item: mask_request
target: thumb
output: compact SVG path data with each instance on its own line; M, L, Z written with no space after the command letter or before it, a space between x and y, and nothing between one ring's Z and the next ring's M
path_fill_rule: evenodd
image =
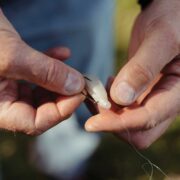
M110 92L111 97L116 104L125 105L129 105L135 101L147 88L151 81L156 78L161 71L165 66L167 64L179 53L178 46L176 42L175 38L169 35L169 32L161 30L151 32L151 34L145 37L144 41L141 44L139 48L136 53L122 69L118 74L113 83Z
M15 79L26 80L36 84L49 90L65 95L71 95L79 93L84 87L84 80L82 76L79 72L72 68L66 65L62 62L56 59L50 57L46 55L31 48L24 43L20 44L22 51L17 51L16 54L16 58L13 59L10 66L9 67L6 76L7 77Z

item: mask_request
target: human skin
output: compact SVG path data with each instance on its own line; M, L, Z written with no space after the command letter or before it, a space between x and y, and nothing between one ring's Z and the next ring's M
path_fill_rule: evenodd
M85 125L86 130L93 132L103 131L115 133L119 137L132 144L140 149L144 149L148 147L164 133L180 112L180 29L180 0L175 0L171 1L167 0L155 0L144 10L143 10L137 18L133 30L129 50L129 60L125 66L121 69L115 78L110 89L110 96L112 100L113 106L111 110L105 110L101 109L99 114L90 118Z
M80 93L84 87L84 80L81 74L72 68L64 64L62 61L70 57L70 50L65 47L58 47L51 49L45 54L37 51L28 46L23 40L3 14L2 10L0 10L0 84L0 128L2 129L34 135L40 134L62 121L70 116L84 99L84 98ZM35 89L30 88L33 86L28 83L32 83L36 85ZM24 80L23 84L17 80Z

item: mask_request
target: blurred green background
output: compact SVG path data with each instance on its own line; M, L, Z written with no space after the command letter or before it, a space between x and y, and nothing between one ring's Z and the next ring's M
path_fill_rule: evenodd
M148 177L142 168L142 164L146 163L135 151L132 147L120 141L113 136L105 134L99 148L91 159L86 175L86 179L91 180L146 180ZM50 179L39 172L29 163L29 145L34 139L34 138L16 134L8 133L4 131L0 131L0 158L1 164L0 168L3 172L4 179L22 179L33 180L31 179L45 180ZM149 149L141 152L153 162L161 168L173 179L180 179L180 123L178 117L174 124L169 128L168 132L149 148ZM117 63L116 70L122 66L127 58L127 52L128 44L133 23L140 10L139 6L137 4L136 0L118 0L116 5L115 24L116 55ZM157 180L166 179L161 173L155 170L153 179Z

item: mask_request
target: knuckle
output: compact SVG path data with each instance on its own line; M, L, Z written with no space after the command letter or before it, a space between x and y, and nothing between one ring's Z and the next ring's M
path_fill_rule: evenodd
M153 128L157 126L157 123L155 118L149 118L148 122L146 124L145 129L148 130Z
M162 17L154 20L147 26L146 33L145 35L149 36L154 34L154 32L157 32L165 43L167 42L167 38L168 40L168 45L170 46L171 50L174 50L174 52L179 53L180 46L179 29L172 24L172 19L169 19L169 17L163 16Z
M144 65L144 68L141 64L137 63L134 63L132 67L133 75L134 73L133 77L135 74L137 78L141 83L145 84L151 81L154 77L154 72L150 69L152 68L145 67Z
M147 117L146 122L144 129L147 130L151 129L156 127L158 123L157 122L157 117L158 117L156 112L157 110L152 107L151 108L150 106L151 110L148 108L146 108L146 119Z
M43 84L45 85L49 85L51 81L52 82L53 82L55 71L55 67L54 63L48 63L47 66L48 66L47 70L43 73L42 80Z
M62 74L59 73L60 71L58 64L55 62L50 62L48 65L47 71L44 73L43 79L43 83L44 85L48 85L50 84L56 86L57 80L58 79L63 76L63 71ZM59 84L59 83L58 81L58 85L61 86L64 84Z

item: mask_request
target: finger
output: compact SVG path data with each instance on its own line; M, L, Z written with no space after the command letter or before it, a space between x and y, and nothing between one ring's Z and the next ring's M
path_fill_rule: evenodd
M81 95L78 95L70 97L59 98L56 103L52 102L48 102L38 107L36 115L35 122L36 132L41 133L45 131L59 123L64 120L70 117L70 116L80 104L84 99L85 98Z
M111 91L111 97L117 104L126 105L132 104L146 89L151 81L158 75L165 66L167 64L177 55L179 54L178 46L176 42L175 36L171 31L166 28L159 28L159 30L155 30L151 32L146 35L144 40L135 54L130 60L122 69L118 74L112 86Z
M51 57L55 59L59 59L59 60L63 61L70 57L71 53L69 48L63 47L55 47L57 48L52 48L47 51L46 54Z
M57 60L57 59L50 58L50 57L46 55L34 50L26 45L27 44L20 43L21 49L23 49L23 52L18 51L17 53L16 51L16 58L13 57L8 66L7 70L3 72L3 75L10 78L17 79L21 79L29 81L34 83L49 90L65 95L71 95L79 93L84 87L84 80L81 74L74 69Z
M148 117L146 117L147 113L144 109L140 108L136 109L122 109L119 113L111 111L110 110L104 111L99 114L88 119L88 120L85 125L85 128L87 131L94 132L104 131L109 132L123 131L127 128L128 129L138 130L142 128L144 128L146 120L147 121L148 121ZM136 116L136 117L132 117L134 116Z
M34 110L30 104L28 104L21 99L24 99L25 93L27 96L31 95L29 93L29 91L23 92L24 94L20 94L23 95L19 97L18 94L18 87L16 82L12 80L7 79L0 83L1 87L0 100L0 128L12 131L19 131L24 132L28 129L32 129L33 128L33 124L34 114L35 114ZM19 92L21 92L21 89L19 89ZM17 102L17 99L19 99L19 102Z
M170 125L175 119L175 117L171 118L170 118L161 123L157 126L155 128L143 131L138 131L132 132L128 131L120 132L115 133L118 137L124 140L130 144L134 146L139 149L146 149L153 143L158 139L159 139L159 137L163 135Z
M84 99L81 95L77 95L72 97L59 99L58 98L57 102L52 102L50 101L41 105L35 110L31 105L26 103L26 102L19 100L21 101L12 102L13 98L12 101L6 94L6 97L2 98L0 98L1 99L0 104L1 108L0 115L0 128L16 132L22 132L31 135L38 135L49 129L62 121L66 119L74 112L77 107Z
M73 112L74 113L77 108L85 99L85 97L81 94L77 94L77 95L69 97L60 97L56 99L56 103L58 108L60 112L62 117L66 117L65 118L70 116Z
M89 131L109 131L114 132L126 130L126 129L131 130L144 130L153 128L160 123L165 120L175 116L180 112L180 99L179 95L180 89L180 81L178 77L172 76L164 77L156 87L150 94L141 106L136 107L125 108L118 113L109 111L102 113L91 118L87 122L85 127Z
M74 96L68 97L63 97L39 87L37 87L34 91L34 96L37 102L36 104L37 106L36 120L35 121L36 127L38 132L41 133L45 131L54 126L60 122L68 118L84 100L84 97L80 94Z
M35 111L31 105L25 102L20 100L21 101L12 102L8 102L8 100L3 101L5 102L0 102L1 104L1 106L5 106L5 108L0 111L0 128L15 132L22 132L28 134L36 134L34 133L36 129L35 130L34 121L36 112Z

